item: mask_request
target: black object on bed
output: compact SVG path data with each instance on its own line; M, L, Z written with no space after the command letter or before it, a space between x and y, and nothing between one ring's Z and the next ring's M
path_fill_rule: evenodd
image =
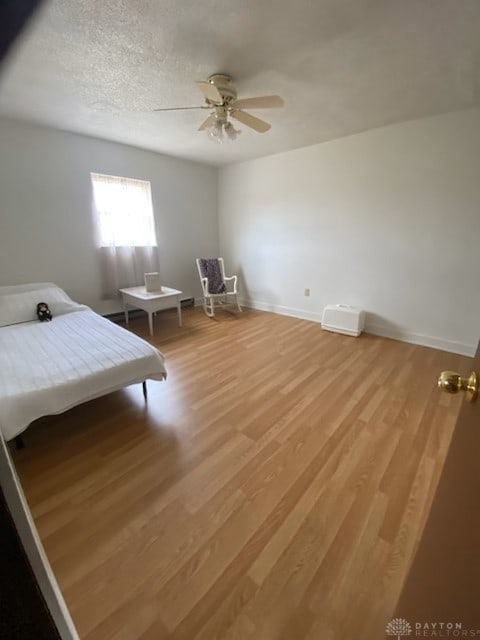
M51 321L52 319L52 315L47 303L43 302L41 302L37 304L36 311L37 316L40 322Z

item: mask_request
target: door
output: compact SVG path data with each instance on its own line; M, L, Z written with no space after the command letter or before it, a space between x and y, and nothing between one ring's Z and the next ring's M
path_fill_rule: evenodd
M465 396L433 503L419 546L396 609L395 617L402 619L395 621L399 634L392 629L394 636L449 637L480 637L480 398L470 402ZM471 369L480 374L480 344ZM460 372L468 377L471 372ZM410 624L410 631L405 621Z

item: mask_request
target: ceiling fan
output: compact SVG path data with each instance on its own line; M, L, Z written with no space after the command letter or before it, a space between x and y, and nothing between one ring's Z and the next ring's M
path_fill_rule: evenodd
M271 125L265 121L243 110L244 108L255 109L278 108L284 106L284 102L281 97L275 95L241 99L237 99L237 91L231 83L231 77L224 74L214 74L205 81L197 81L196 84L203 94L206 103L202 106L162 108L154 109L154 111L169 111L199 109L205 109L210 110L210 114L200 126L199 131L206 131L211 139L220 143L225 139L234 140L242 132L235 129L229 118L232 118L260 133L264 133L270 129Z

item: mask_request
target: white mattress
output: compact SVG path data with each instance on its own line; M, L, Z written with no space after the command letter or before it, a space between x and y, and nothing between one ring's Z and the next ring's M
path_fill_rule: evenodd
M54 317L52 322L31 322L0 327L0 430L8 441L23 432L33 420L42 416L60 413L76 405L131 384L141 382L146 379L163 380L166 376L163 355L149 343L97 314L88 308Z

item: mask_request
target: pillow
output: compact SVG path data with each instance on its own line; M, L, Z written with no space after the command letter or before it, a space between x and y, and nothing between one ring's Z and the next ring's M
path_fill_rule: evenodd
M36 309L38 302L47 302L53 317L74 311L85 309L86 307L71 300L67 294L61 289L51 284L38 285L34 288L12 292L0 292L0 327L14 324L37 321ZM29 287L29 285L22 285L19 287Z

